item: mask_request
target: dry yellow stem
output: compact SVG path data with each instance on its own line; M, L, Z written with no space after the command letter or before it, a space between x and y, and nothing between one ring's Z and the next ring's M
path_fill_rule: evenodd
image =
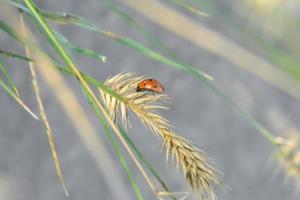
M32 83L39 109L41 118L43 120L47 135L50 148L55 167L59 181L61 184L66 195L67 196L69 196L69 194L65 184L63 175L55 145L55 141L46 113L41 99L40 92L37 80L34 64L33 62L28 62L32 78ZM19 13L19 17L22 33L24 38L26 38L27 37L27 33L22 13ZM30 49L26 46L24 46L26 54L27 57L31 57Z

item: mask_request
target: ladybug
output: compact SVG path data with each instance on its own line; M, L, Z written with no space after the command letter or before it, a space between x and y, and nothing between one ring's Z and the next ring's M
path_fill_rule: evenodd
M162 93L164 92L164 88L162 84L156 80L154 79L145 79L143 80L139 83L138 84L136 90L137 92L148 91L156 93Z

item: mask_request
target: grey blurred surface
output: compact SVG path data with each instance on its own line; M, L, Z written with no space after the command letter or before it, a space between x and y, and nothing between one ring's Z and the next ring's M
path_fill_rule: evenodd
M220 99L194 78L185 73L165 66L147 58L123 46L96 34L69 26L65 27L53 25L68 36L70 40L79 46L90 48L107 56L107 62L103 64L92 59L76 55L75 59L81 69L103 81L107 76L116 74L123 71L135 72L158 79L165 85L167 94L173 99L170 110L163 114L174 124L177 130L185 137L196 142L214 161L215 166L223 173L226 185L230 188L220 195L220 199L229 200L264 200L268 199L277 200L295 200L300 198L294 193L295 188L291 181L285 181L282 173L276 174L277 166L272 158L273 148L258 132L230 108ZM55 98L46 85L41 80L42 97L55 135L56 143L67 186L71 195L69 199L65 197L61 187L58 183L45 132L41 121L35 121L18 106L15 102L0 89L0 200L61 200L65 199L80 200L109 200L113 199L112 192L118 193L118 187L114 191L110 191L91 157ZM187 62L207 72L212 75L218 88L235 101L247 112L276 134L282 133L289 127L299 128L300 112L300 106L299 102L247 72L235 67L228 62L194 46L157 26L123 5L124 9L130 12L140 23L145 25L148 30L158 35L164 42ZM142 42L146 42L143 38L123 22L118 16L104 8L98 0L80 1L65 0L63 1L39 1L40 7L51 10L70 12L81 15L93 21L103 28L133 37ZM188 187L182 175L170 163L167 168L161 148L161 142L139 123L135 122L134 128L129 130L130 134L142 151L163 176L174 191L187 191ZM24 99L34 111L38 112L31 85L30 74L25 63L8 60L10 72L19 88ZM131 199L136 199L124 173L112 151L101 127L82 95L75 80L67 78L70 86L74 88L80 101L90 114L90 118L94 123L116 162L117 167L121 173ZM129 162L132 169L146 199L155 199L142 177L132 162ZM18 46L1 33L0 38L0 48L23 53ZM106 173L115 173L108 169Z

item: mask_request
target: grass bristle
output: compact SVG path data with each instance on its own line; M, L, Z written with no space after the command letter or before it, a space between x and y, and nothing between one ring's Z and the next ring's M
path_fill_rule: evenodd
M159 136L163 141L163 145L166 151L167 161L170 156L175 160L176 160L177 166L181 166L188 184L189 183L193 190L199 192L202 199L215 199L215 194L214 192L215 186L223 182L209 162L208 158L198 149L185 139L177 134L173 129L168 120L160 115L158 111L169 108L164 105L164 102L170 99L166 94L160 94L148 92L136 92L136 86L144 77L135 75L130 73L122 73L106 80L104 84L110 88L123 99L117 98L109 93L101 89L99 89L104 104L108 110L112 119L116 122L118 117L120 118L124 126L128 126L129 121L128 116L129 111L133 112L144 124L150 128L154 135Z

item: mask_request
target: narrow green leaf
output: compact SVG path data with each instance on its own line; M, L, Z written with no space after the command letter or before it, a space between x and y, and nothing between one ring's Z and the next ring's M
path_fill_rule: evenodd
M11 52L3 50L0 49L0 54L1 54L8 57L15 58L25 61L29 62L33 60L32 59L18 54Z
M0 69L4 75L8 83L11 87L17 96L19 96L19 93L16 86L13 82L12 78L11 77L7 71L6 67L3 65L3 62L2 64L0 60Z
M204 81L205 85L218 96L228 105L234 110L250 124L258 130L267 140L273 144L276 144L275 137L272 133L256 120L251 116L240 108L236 103L222 92L216 88L213 84L207 81Z
M87 98L89 103L91 104L93 109L101 123L108 138L115 152L118 157L123 168L134 191L137 198L137 199L142 200L144 199L131 171L128 165L126 160L121 151L117 142L114 137L112 132L104 118L96 105L84 88L82 86L83 91L85 94Z
M132 17L128 14L122 11L114 1L110 0L101 0L107 8L116 13L119 17L136 30L141 34L148 40L150 44L154 44L154 46L161 50L168 58L184 66L188 69L190 68L192 73L196 70L197 71L197 68L184 62L183 60L178 57L176 53L165 45L163 43L157 36L148 31L142 26ZM212 76L207 78L213 80ZM200 73L200 70L199 72L194 72L196 73Z
M0 19L0 30L1 30L7 34L11 37L16 40L22 44L22 46L25 45L30 46L36 49L38 48L30 41L25 38L18 33L9 25L5 22ZM15 57L21 59L23 59L33 61L29 58L27 58L23 56L18 56L20 55L15 54ZM7 52L3 51L3 54L6 54L7 56L11 53L9 52ZM12 56L14 55L12 54L11 54Z
M0 85L4 90L8 94L18 102L18 95L17 97L13 90L6 84L5 83L1 78L0 80ZM0 65L1 67L1 63Z
M172 193L172 191L171 191L163 180L151 164L142 154L134 143L124 129L120 126L119 127L119 128L123 136L127 142L134 151L135 153L138 157L144 164L149 170L152 174L158 181L161 185L166 191L166 192L170 193L170 196L173 200L176 200L176 197L173 195L171 195Z
M165 54L173 58L177 58L177 57L176 53L164 45L160 39L156 36L150 32L145 29L144 27L137 23L137 21L132 17L128 14L121 10L115 2L111 0L101 0L99 1L103 2L104 6L116 14L129 25L141 34L148 40L150 44L159 49Z
M18 104L22 106L24 110L25 110L33 117L38 120L39 119L28 107L20 98L10 87L11 86L6 85L4 81L0 79L0 85L8 95L10 95ZM3 66L1 62L0 63L1 68L3 68Z
M209 16L208 13L201 11L195 7L189 4L185 1L179 0L172 0L173 3L179 6L192 13L203 17L207 17Z
M18 41L20 41L20 39L17 32L16 32L8 25L4 22L5 21L0 20L0 26L1 30L5 32L13 38L17 40Z
M103 62L106 62L106 57L91 50L86 48L81 48L77 47L72 43L65 37L60 33L56 31L55 33L60 42L67 48L71 49L72 50L76 53L86 56L88 56L94 58Z

